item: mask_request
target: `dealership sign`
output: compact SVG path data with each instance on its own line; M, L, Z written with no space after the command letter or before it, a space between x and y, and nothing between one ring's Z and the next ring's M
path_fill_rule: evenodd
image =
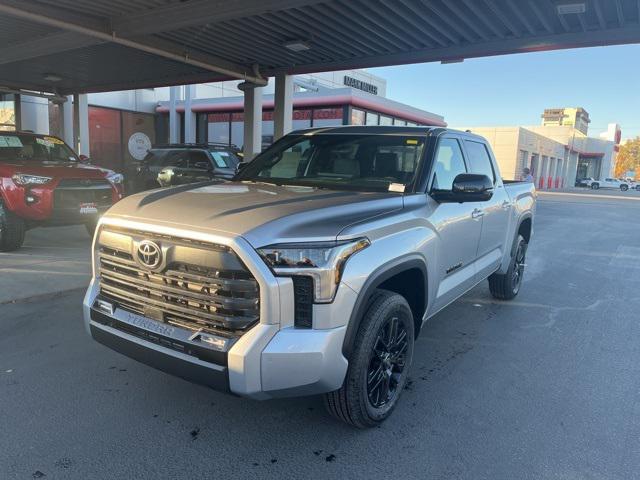
M144 133L140 132L134 132L130 137L128 141L128 150L130 154L134 159L139 160L143 160L147 154L148 151L151 147L151 141L149 137Z
M354 78L349 76L345 75L343 79L344 85L351 87L376 95L378 94L378 88L377 86Z

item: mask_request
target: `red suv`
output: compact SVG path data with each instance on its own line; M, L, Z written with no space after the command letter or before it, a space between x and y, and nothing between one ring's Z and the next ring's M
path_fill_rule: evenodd
M60 139L54 136L29 133L0 131L0 251L11 251L20 248L27 230L37 226L84 224L92 235L99 216L122 197L122 175L86 164Z

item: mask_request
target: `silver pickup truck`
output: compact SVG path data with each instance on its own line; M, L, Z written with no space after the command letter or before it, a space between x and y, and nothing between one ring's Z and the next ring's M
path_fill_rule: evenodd
M415 340L428 319L486 278L493 296L506 301L516 296L521 286L527 246L531 239L535 205L533 184L503 181L490 148L482 137L449 129L421 127L351 127L302 130L285 136L243 168L233 181L200 183L133 195L119 202L102 217L93 242L93 277L83 304L86 329L95 340L123 354L164 371L226 392L258 399L323 393L330 414L360 428L377 425L389 416L405 386L413 358Z

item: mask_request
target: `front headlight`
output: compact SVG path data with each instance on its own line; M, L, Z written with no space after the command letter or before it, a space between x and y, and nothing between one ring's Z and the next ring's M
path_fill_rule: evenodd
M53 179L50 177L41 176L26 174L18 173L14 175L13 174L12 179L16 184L24 186L29 185L39 185L46 184Z
M270 245L257 250L267 264L272 268L277 275L285 276L302 275L311 276L314 280L314 299L316 303L327 303L333 301L334 296L341 279L345 264L349 257L370 245L369 239L364 238L335 242Z
M114 184L122 184L124 179L123 175L122 174L113 172L114 173L111 173L106 176L107 180Z

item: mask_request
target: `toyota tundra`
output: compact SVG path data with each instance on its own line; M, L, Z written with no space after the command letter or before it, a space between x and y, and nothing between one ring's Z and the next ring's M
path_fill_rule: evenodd
M527 248L532 236L536 194L532 183L504 181L486 139L470 133L441 128L419 127L350 126L303 130L286 135L244 167L232 181L211 181L142 193L121 200L101 218L93 244L93 276L84 301L85 325L92 338L112 349L169 373L231 393L257 399L322 394L330 414L360 429L377 425L391 415L406 384L414 355L415 341L428 319L487 278L492 296L505 301L516 297L522 285Z

